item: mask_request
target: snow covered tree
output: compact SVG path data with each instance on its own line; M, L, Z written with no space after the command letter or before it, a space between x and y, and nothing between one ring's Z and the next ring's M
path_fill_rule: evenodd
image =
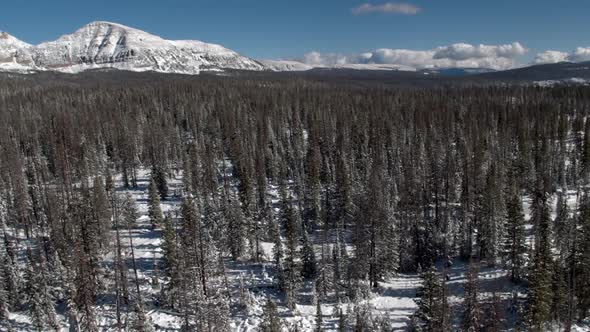
M579 216L579 221L577 239L577 247L574 253L576 264L574 272L575 272L575 290L578 301L577 304L579 319L583 319L589 316L590 310L590 192L586 191L582 196L581 202L579 207L580 211Z
M287 298L287 306L291 309L295 309L296 294L300 278L300 274L298 260L300 254L298 250L299 229L295 212L291 202L292 198L290 196L285 203L284 201L283 221L285 225L286 249L286 254L284 267L285 269L284 291Z
M42 331L51 330L55 331L60 329L59 325L57 322L57 316L55 311L54 302L47 283L48 271L43 257L39 254L37 260L34 256L33 252L29 249L27 253L26 286L26 290L28 310L33 325L37 331Z
M262 322L260 323L259 330L261 332L280 332L282 329L282 324L281 319L278 312L276 304L268 297L263 311Z
M387 179L389 178L381 162L375 161L372 167L370 177L366 185L366 195L357 212L353 234L353 243L355 247L355 270L359 279L367 278L372 287L377 287L379 282L396 271L399 258L397 254L399 247L396 237L390 193L391 187Z
M481 215L479 216L478 235L479 254L480 258L487 261L491 265L495 265L500 256L501 250L500 244L503 237L503 228L505 221L505 217L506 211L503 190L501 186L500 178L501 174L496 163L492 163L492 165L488 171L485 187L481 203Z
M275 268L277 285L279 289L284 290L284 268L283 263L284 257L284 253L281 235L280 232L280 227L277 218L272 215L270 219L270 224L269 226L273 244L273 260Z
M173 308L178 305L180 297L178 293L181 292L180 283L180 266L177 235L174 227L172 218L170 215L166 215L163 222L162 243L162 255L164 266L163 270L165 276L169 278L169 282L162 288L164 303Z
M8 320L9 312L8 292L6 290L6 285L3 274L0 274L0 321L3 322ZM0 250L0 260L2 260L2 251L4 250Z
M527 321L528 325L531 330L540 331L546 329L546 325L550 318L550 308L552 296L551 289L552 267L553 263L551 254L550 237L550 209L546 195L537 192L537 198L540 202L537 213L539 217L537 227L539 228L537 231L539 241L536 244L535 255L531 272L529 278L529 289L527 297Z
M168 191L167 176L166 171L163 167L159 166L154 166L152 169L152 173L151 177L154 181L156 185L161 198L166 199L168 195Z
M318 332L322 332L323 330L323 316L322 312L321 301L318 299L316 302L316 307L315 326L315 331Z
M415 314L418 321L419 327L427 331L445 331L445 329L449 327L450 322L449 317L444 317L450 313L450 310L446 301L444 285L442 283L435 268L432 267L422 274L422 285L419 291L419 297L416 301L418 308Z
M40 291L37 283L38 279L36 274L36 270L31 261L32 257L30 257L28 262L26 272L27 288L27 298L28 310L31 321L35 329L40 332L44 331L47 327L45 323L45 319L43 310L43 306L41 296L41 291ZM31 256L30 252L28 256Z
M244 256L246 252L246 241L247 236L246 234L247 230L243 212L233 193L228 192L232 190L228 188L225 190L228 191L227 195L230 195L224 203L224 209L223 214L227 228L227 238L229 250L234 260L236 260Z
M463 306L463 314L462 327L464 331L473 332L480 331L482 324L482 315L483 317L481 306L479 302L478 295L479 294L478 271L477 267L473 261L473 259L471 259L467 276L467 281L465 286Z
M144 332L156 332L152 322L150 317L146 315L143 305L139 301L133 305L133 309L128 323L128 327L131 331Z
M308 230L316 229L321 223L321 200L320 163L321 158L319 146L318 147L314 142L313 147L310 143L310 148L307 155L306 180L303 219L304 227Z
M92 204L94 217L94 221L96 224L97 235L99 240L98 243L102 250L106 249L111 244L111 234L110 232L112 227L110 218L111 214L109 210L109 204L106 192L101 177L94 177L94 184L92 190Z
M497 332L504 331L503 322L503 307L502 309L501 299L494 290L490 303L488 303L488 307L485 312L486 312L486 319L484 323L484 331Z
M508 196L507 207L507 215L505 227L506 235L504 243L504 259L509 270L510 270L511 280L514 282L520 280L523 275L523 268L525 264L526 244L525 239L524 216L521 198L516 189L511 186L511 191Z
M18 267L11 258L4 248L1 248L0 251L4 253L3 255L0 255L0 259L2 259L2 271L0 271L3 275L4 285L5 285L6 295L8 306L7 310L20 310L23 303L23 299L21 297L21 291L24 287L24 284L19 272Z
M153 226L154 225L160 225L163 220L162 211L160 205L160 195L155 181L153 177L150 178L150 183L148 187L148 215Z
M301 252L302 268L301 272L303 278L308 279L312 279L316 277L317 271L317 266L314 248L305 229L302 229L302 245Z
M571 229L573 221L570 215L570 211L567 200L567 192L558 192L557 199L556 216L553 222L553 242L556 248L559 252L562 259L566 259L569 253L569 249L571 245Z
M551 304L551 320L559 324L567 322L568 318L567 288L566 276L567 274L567 269L556 259L553 263L552 270L551 291L552 295Z

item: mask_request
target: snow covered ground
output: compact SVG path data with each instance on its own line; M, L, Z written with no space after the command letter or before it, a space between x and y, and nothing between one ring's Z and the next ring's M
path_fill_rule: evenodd
M284 322L284 330L288 331L296 327L301 331L312 331L315 327L316 306L312 302L311 281L302 285L296 310L289 310L282 296L273 288L272 257L273 243L263 242L264 257L262 262L258 263L247 261L235 263L225 258L225 266L233 302L238 300L240 289L246 289L250 299L250 305L245 311L232 309L232 328L236 331L256 331L260 322L267 297L271 297L277 304L279 312ZM160 276L157 266L162 257L161 242L161 229L157 228L153 229L149 221L147 202L148 194L147 190L150 174L148 170L141 170L138 174L138 188L123 190L120 175L116 180L117 191L122 194L128 194L132 196L137 205L140 216L130 234L134 246L141 291L147 303L148 316L158 331L178 331L181 325L181 318L179 314L159 307L155 304L162 280L156 286L153 281ZM420 285L420 277L416 274L400 274L381 283L377 292L359 304L369 308L375 314L388 319L395 331L403 331L407 329L411 316L417 308L415 301L416 293ZM517 319L515 295L522 302L524 288L511 282L506 271L498 267L489 267L481 265L479 272L479 283L482 302L489 301L494 292L500 297L502 306L509 315L504 318L509 326ZM457 325L461 316L461 304L469 263L454 259L452 266L447 269L449 301ZM322 303L323 327L325 331L337 331L339 321L338 308L345 313L351 309L351 303ZM96 306L99 326L102 331L115 331L115 305L104 296ZM180 174L168 180L170 198L162 201L161 206L164 213L175 213L179 210L182 179ZM10 319L16 331L28 331L32 329L26 313L10 313ZM124 254L129 261L129 238L127 232L123 231L122 243L126 246ZM67 330L63 307L57 307L63 332ZM575 209L576 196L574 191L568 193L568 203ZM528 219L530 200L525 199L524 204ZM269 193L277 200L277 190L274 186ZM575 327L575 331L588 331L588 327ZM129 271L132 275L131 265L128 260Z

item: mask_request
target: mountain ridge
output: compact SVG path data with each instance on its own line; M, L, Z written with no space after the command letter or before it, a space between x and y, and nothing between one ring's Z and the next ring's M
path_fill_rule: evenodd
M41 43L37 45L31 45L21 41L7 33L3 33L4 41L0 40L0 69L16 67L21 71L23 67L31 71L48 70L75 73L91 69L111 68L134 71L151 71L167 73L198 74L202 71L222 71L230 69L249 70L265 70L264 66L257 61L243 56L220 45L207 43L196 40L167 40L147 32L117 23L105 21L95 21L81 27L71 34L65 34L54 40Z

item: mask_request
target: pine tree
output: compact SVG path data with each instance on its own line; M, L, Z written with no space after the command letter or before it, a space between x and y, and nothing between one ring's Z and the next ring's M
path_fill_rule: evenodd
M40 332L44 331L46 328L45 320L43 310L43 306L40 292L37 282L38 280L35 267L32 261L32 255L29 250L28 254L29 258L26 271L27 291L27 298L28 310L31 321L35 329Z
M262 332L280 332L282 329L282 325L280 317L277 308L276 304L269 298L267 298L267 302L264 308L262 319L259 329Z
M535 255L533 262L532 270L529 279L529 291L527 297L527 323L531 330L537 331L541 331L545 329L546 324L550 319L550 308L552 296L551 291L552 265L553 263L551 255L550 240L550 208L545 194L537 193L537 198L540 202L539 206L538 233L539 240L536 244Z
M18 270L18 266L14 263L7 251L3 247L0 251L6 252L0 259L2 259L2 272L4 280L5 288L7 294L8 310L21 310L22 301L21 296L21 290L24 287L22 279Z
M338 308L338 331L341 332L345 332L347 329L346 317L343 312L341 308Z
M154 332L155 330L152 322L150 317L146 315L145 311L141 303L135 303L133 306L133 310L129 319L128 327L131 331L144 332Z
M32 322L35 329L39 331L54 330L59 330L54 306L54 302L49 291L47 281L47 271L45 263L40 253L37 264L31 250L27 251L28 260L26 274L26 283L28 310Z
M471 259L465 287L463 306L463 317L462 326L464 331L473 332L480 331L482 324L481 320L482 318L482 312L478 297L479 292L478 277L478 270L472 258Z
M515 282L521 279L525 262L524 256L526 252L525 233L524 223L525 223L521 199L517 191L513 188L512 188L508 198L507 207L507 216L505 228L506 232L506 235L504 247L504 255L507 266L509 268L512 281Z
M491 303L489 303L489 309L486 310L487 314L486 321L484 325L484 330L492 332L499 332L504 330L503 325L503 316L502 318L503 311L500 298L494 290L492 296Z
M100 177L95 177L94 182L92 195L93 199L94 222L96 223L97 235L99 239L98 243L101 249L106 249L109 245L111 241L111 234L110 232L112 227L110 218L111 214L109 210L108 198L101 179Z
M575 290L578 301L577 306L579 316L578 319L583 319L587 317L590 312L590 191L585 191L581 199L579 217L578 234L576 236L576 245L574 256L576 262L575 267Z
M166 171L163 167L159 166L154 166L152 169L152 173L151 177L154 181L156 185L161 198L162 199L166 199L168 195L168 188Z
M111 194L115 187L113 178L111 172L110 167L107 166L105 169L105 175L104 173L105 181L105 188L104 186L105 191L109 194Z
M319 146L311 146L307 157L306 188L305 194L303 220L304 224L308 230L316 229L320 225L321 217L321 202L320 163L321 156L320 155Z
M275 266L277 285L279 289L284 291L285 282L284 273L284 268L283 264L284 254L283 246L280 232L280 228L277 219L272 215L270 221L270 232L272 237L273 247L273 261Z
M567 286L565 277L567 269L556 259L553 264L552 269L551 291L553 296L551 300L551 321L559 323L565 323L568 319L568 308L566 294L567 296Z
M418 309L415 314L419 322L419 326L427 331L445 331L445 328L448 328L449 318L444 316L451 312L445 300L445 288L440 279L434 267L432 267L422 274L422 278L423 282L419 292L419 298L417 301Z
M302 268L301 272L303 278L308 279L312 279L316 277L317 273L317 266L314 248L312 243L310 241L306 230L304 228L302 231L303 236L302 237L302 245L301 252Z
M553 242L555 246L559 251L561 258L564 259L567 257L571 241L570 236L571 238L570 229L572 221L570 217L570 211L567 200L567 192L560 191L557 196L556 216L553 223Z
M227 229L227 237L229 249L233 259L237 260L245 255L245 239L247 238L246 233L247 230L245 225L243 212L233 194L228 192L229 196L224 207L224 217L226 221Z
M323 330L323 319L322 314L321 301L318 299L316 302L316 310L315 327L315 331L318 332L322 332Z
M173 225L172 217L170 215L166 215L163 222L162 243L162 257L164 265L164 269L163 270L166 277L170 280L162 289L165 304L173 308L178 304L180 288L180 266L176 230Z
M491 266L495 265L500 254L501 249L499 245L501 242L505 220L505 208L503 195L503 191L501 187L500 176L500 171L494 162L488 171L485 188L483 192L480 215L478 229L478 236L479 252L480 258L486 260Z
M296 294L298 286L300 273L297 261L299 256L299 252L297 248L299 228L297 222L297 218L294 210L290 202L292 197L289 197L287 203L284 204L283 218L285 226L286 248L286 255L284 269L285 267L285 294L287 298L287 305L290 309L294 309L295 307Z
M160 205L160 197L158 189L155 181L152 176L148 189L148 215L153 226L154 225L160 225L163 220L162 211Z
M8 321L9 313L9 307L10 307L8 299L8 293L6 290L6 284L4 275L0 273L0 322L3 322ZM3 261L3 254L4 250L0 248L0 261ZM0 327L4 327L1 324Z

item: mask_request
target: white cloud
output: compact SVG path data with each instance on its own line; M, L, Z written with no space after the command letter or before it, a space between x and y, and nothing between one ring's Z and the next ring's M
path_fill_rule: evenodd
M339 65L347 63L349 60L345 56L337 54L322 54L316 51L305 54L301 61L303 63L315 66L323 66L328 64L331 65Z
M568 57L568 53L559 51L548 50L541 53L538 53L533 61L534 64L541 64L556 63L560 62L567 61Z
M565 61L572 62L581 62L590 61L590 47L578 47L570 53L565 52L549 50L539 53L538 53L533 61L533 64L543 64L556 63Z
M517 42L516 42L511 44L501 45L485 45L455 44L428 50L390 49L384 48L361 54L347 56L335 54L323 54L316 52L309 53L299 60L304 63L316 66L335 66L351 64L371 64L396 65L415 69L464 67L471 68L509 69L518 66L516 58L527 53L527 49Z
M418 14L422 9L412 4L402 3L396 3L388 2L383 4L377 4L365 3L357 7L351 9L352 15L359 15L375 13L396 14L410 15L414 15Z
M568 60L572 62L579 62L590 61L590 47L585 47L587 48L581 47L577 47L572 53L568 55Z
M464 43L459 43L447 46L437 48L434 57L436 59L444 59L446 58L456 60L466 60L476 58L495 58L499 57L506 58L512 58L526 54L527 49L517 42L511 44L499 45L485 45L481 44L477 46Z

